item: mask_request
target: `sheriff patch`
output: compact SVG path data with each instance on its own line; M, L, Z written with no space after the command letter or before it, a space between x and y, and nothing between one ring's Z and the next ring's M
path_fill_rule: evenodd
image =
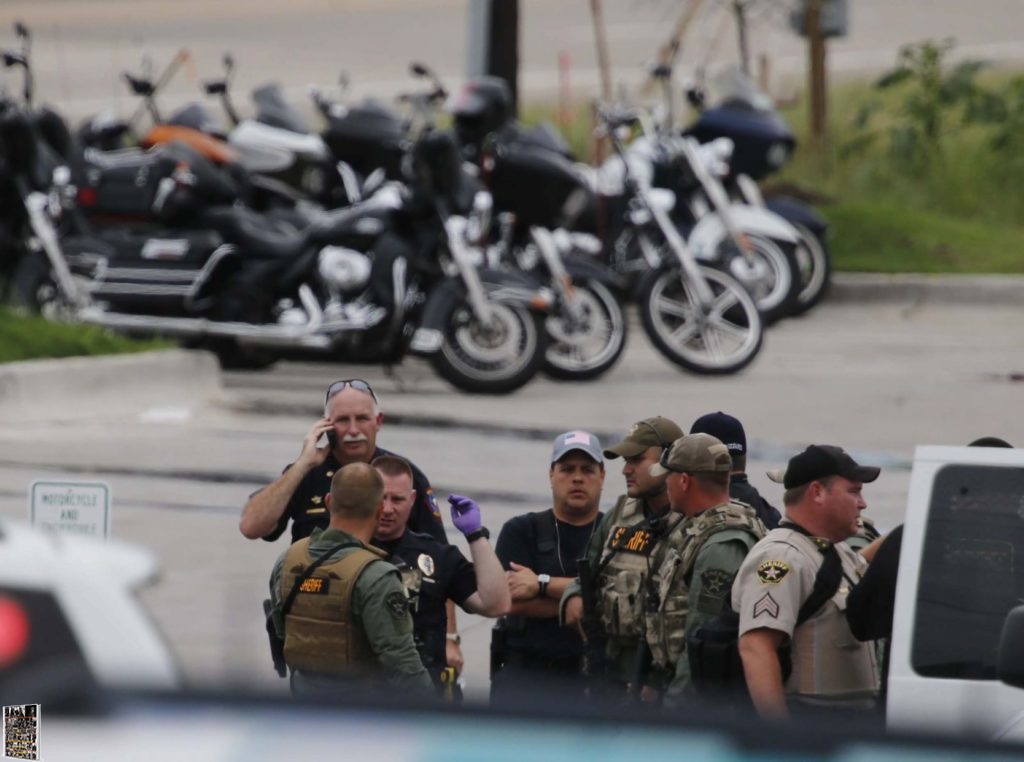
M397 619L402 619L408 616L409 604L407 595L403 592L396 591L389 594L385 599L385 603L392 616Z
M304 580L300 583L299 592L304 593L327 595L329 591L329 579L313 577Z
M753 619L762 615L766 615L772 618L777 618L780 610L779 604L774 599L768 591L755 604L753 610Z
M639 527L617 527L610 535L607 545L607 549L623 552L633 553L649 557L654 545L654 535L650 530Z
M756 571L758 578L762 584L778 584L784 579L790 570L790 566L786 563L782 561L769 560L759 565Z
M431 487L429 487L425 490L425 494L427 505L432 515L438 523L443 523L442 515L435 496Z
M702 594L714 598L722 598L731 588L735 576L723 570L719 569L713 569L705 572L701 575Z
M433 576L435 569L435 563L433 558L427 554L419 554L417 561L417 567L427 576Z

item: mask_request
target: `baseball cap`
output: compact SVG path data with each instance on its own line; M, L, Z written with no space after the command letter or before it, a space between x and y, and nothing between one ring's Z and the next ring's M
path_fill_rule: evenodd
M719 411L701 416L691 425L691 433L704 433L712 435L724 443L732 454L745 454L747 446L744 428L739 420L732 416Z
M599 463L603 463L602 450L601 444L597 436L589 432L580 430L572 430L559 435L555 438L550 462L554 464L571 451L580 451Z
M729 473L732 468L732 459L727 446L716 437L703 433L683 435L673 443L672 447L665 451L659 463L651 466L649 472L651 476L659 476L674 472L682 472L693 473L710 472Z
M840 447L825 445L812 445L790 459L784 473L781 469L767 472L769 479L782 484L787 489L803 485L816 480L837 475L853 481L866 483L874 481L879 475L880 471L878 467L863 466L858 463Z
M658 446L664 448L669 448L674 441L684 434L676 423L658 415L635 423L622 441L604 450L605 457L612 459L619 457L629 458L639 455L650 447Z

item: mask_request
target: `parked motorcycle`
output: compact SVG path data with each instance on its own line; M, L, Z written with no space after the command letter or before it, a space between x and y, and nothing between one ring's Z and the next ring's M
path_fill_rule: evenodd
M470 392L505 393L523 386L538 370L546 347L542 321L548 298L525 276L478 270L466 241L466 229L478 213L462 174L457 146L445 132L428 131L418 138L412 152L409 189L388 185L359 205L335 213L297 233L287 234L237 202L237 189L226 174L187 145L173 142L150 151L96 152L74 178L50 150L23 109L7 101L0 112L0 149L4 178L17 192L24 220L13 285L19 300L49 317L99 325L130 333L171 335L212 348L228 364L306 353L351 362L396 362L410 352L427 355L438 373L459 388ZM149 219L116 227L94 227L80 211L83 195L95 208L128 203L151 210Z

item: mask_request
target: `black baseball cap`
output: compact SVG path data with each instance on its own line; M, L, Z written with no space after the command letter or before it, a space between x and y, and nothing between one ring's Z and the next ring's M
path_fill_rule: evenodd
M840 476L852 481L866 483L875 481L880 473L880 468L860 465L840 447L827 445L812 445L790 459L784 472L780 470L767 472L769 478L789 489L831 476Z
M742 455L746 453L747 446L745 432L741 422L734 417L723 412L719 411L701 416L691 426L691 434L702 433L709 434L719 440L726 445L731 455Z

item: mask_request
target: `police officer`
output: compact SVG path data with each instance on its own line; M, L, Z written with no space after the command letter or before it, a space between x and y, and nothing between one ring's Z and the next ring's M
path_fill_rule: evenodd
M292 543L309 535L313 528L327 526L328 516L324 499L330 488L332 475L343 465L355 462L370 463L374 458L391 453L375 445L384 418L378 397L368 383L360 379L345 379L334 382L327 390L324 417L314 423L305 436L299 458L287 468L276 481L252 495L243 509L239 529L246 538L275 541L292 521ZM410 519L410 526L417 531L430 534L443 542L447 542L439 510L428 480L419 469L411 465L417 498ZM328 439L327 446L320 447L317 443L326 434Z
M513 605L510 614L502 619L492 633L491 704L510 698L528 696L532 702L539 696L565 698L583 696L582 666L583 644L578 630L558 626L559 598L577 575L577 560L584 555L600 519L599 507L605 472L600 440L588 431L573 430L556 436L550 458L549 478L552 494L552 509L517 516L504 523L495 550L506 572Z
M278 558L270 579L272 613L278 636L284 640L284 659L291 671L291 688L295 695L329 695L352 689L352 681L359 681L360 689L381 687L385 682L408 689L429 691L430 680L415 648L408 598L397 569L385 561L382 552L368 546L381 513L384 484L379 474L368 464L353 463L340 468L333 477L327 502L330 518L327 529L315 529L310 536L295 543Z
M683 432L675 422L663 417L656 416L635 423L623 440L603 452L608 459L624 458L623 472L626 482L626 495L620 497L610 512L604 516L588 547L587 558L595 576L594 584L600 629L606 640L605 649L609 662L607 673L610 694L626 696L627 687L642 694L644 686L631 684L643 677L639 662L643 643L645 581L650 570L652 556L664 536L670 508L665 475L653 476L648 469L658 462L662 454ZM579 579L567 586L562 598L560 616L566 626L581 627L584 613Z
M675 520L663 544L648 582L645 632L652 656L652 673L664 688L665 705L678 706L683 702L690 675L685 638L724 610L737 571L751 547L764 536L766 530L751 506L730 500L729 487L733 459L727 446L709 434L698 433L680 437L650 471L653 476L665 475L669 499Z
M401 457L386 455L375 459L372 465L382 476L384 484L383 508L374 535L374 544L386 552L400 570L413 604L413 618L416 646L438 691L454 688L455 671L448 669L445 601L452 600L467 611L489 617L499 616L509 611L510 597L503 570L489 542L489 532L482 525L480 508L472 499L457 495L449 496L453 524L466 538L473 560L472 565L454 545L439 542L430 535L417 533L408 528L409 517L416 502L411 466Z
M718 439L728 447L732 460L732 469L730 474L729 493L732 499L752 506L760 519L767 529L774 529L782 518L780 512L763 498L755 487L751 485L745 472L747 451L747 445L744 427L740 421L731 415L719 411L701 416L691 425L691 433L706 433Z
M779 527L768 533L748 554L732 587L732 606L739 615L739 649L750 695L760 715L782 718L799 709L836 707L870 709L874 704L879 687L874 645L856 641L843 613L851 586L864 574L867 561L843 542L858 532L860 512L866 507L862 494L862 484L875 481L880 469L857 464L841 447L814 444L790 459L784 474L769 474L783 481L785 516ZM824 605L797 626L800 610L814 590L824 563L836 553L841 564L841 576L837 573L835 591ZM791 643L792 673L784 680L779 647Z

